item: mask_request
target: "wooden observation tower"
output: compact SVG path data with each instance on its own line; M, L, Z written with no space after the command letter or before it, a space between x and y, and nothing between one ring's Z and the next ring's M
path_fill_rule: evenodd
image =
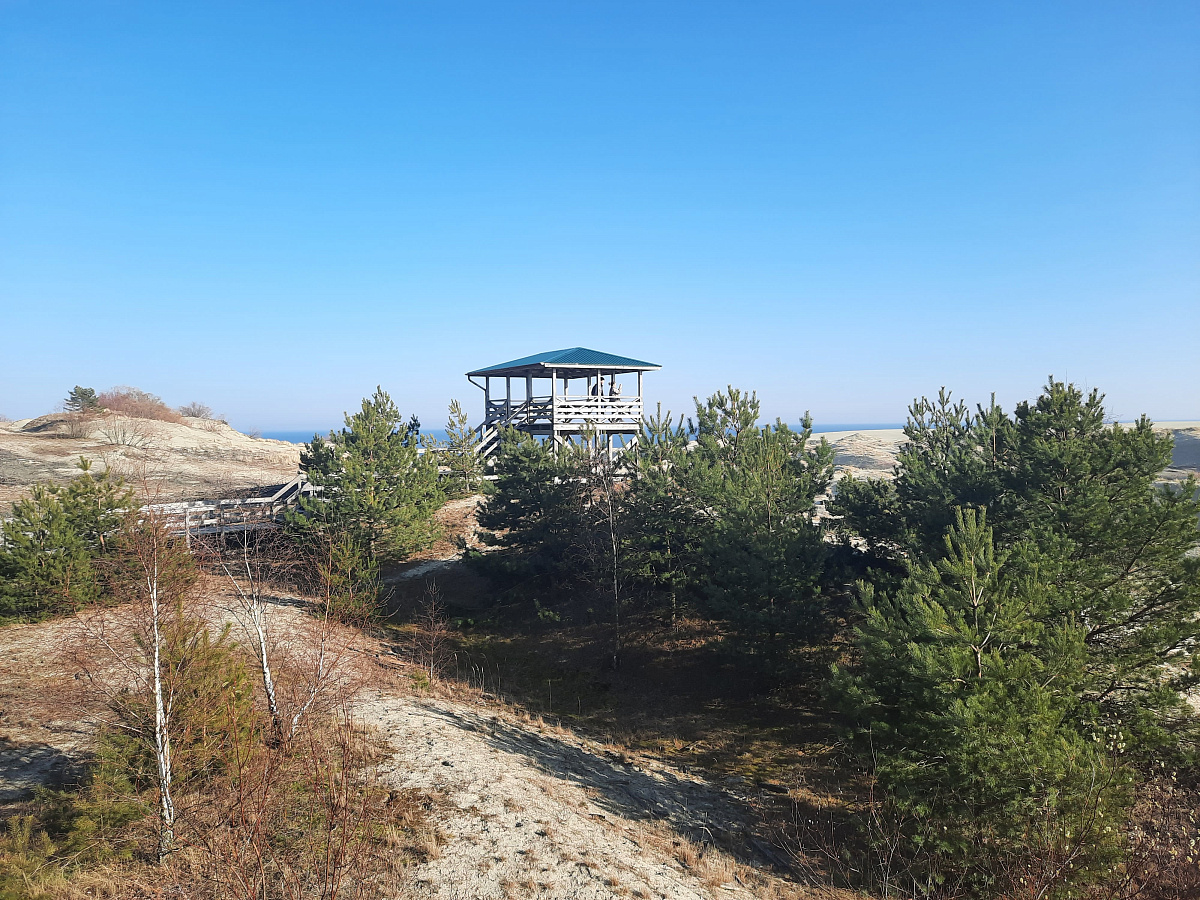
M478 427L480 455L489 456L498 448L502 431L509 427L548 439L555 444L581 440L585 431L593 433L598 444L612 450L616 446L631 446L643 415L643 373L660 369L660 365L579 347L522 358L466 373L470 382L485 392L485 421Z

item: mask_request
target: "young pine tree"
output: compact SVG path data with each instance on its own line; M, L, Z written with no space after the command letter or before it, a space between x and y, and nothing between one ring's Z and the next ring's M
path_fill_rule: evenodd
M113 539L133 501L122 481L106 471L94 477L87 460L80 459L81 474L65 486L43 483L35 485L30 496L13 504L11 516L3 523L3 544L0 548L0 616L22 619L36 619L68 613L101 599L106 589L95 564L113 550Z
M580 513L584 503L585 485L577 479L577 466L570 447L553 447L525 433L510 429L503 435L493 470L497 477L491 492L477 515L484 542L508 551L492 565L502 567L509 575L524 578L541 575L569 579L579 574L578 546L581 527Z
M445 497L439 487L436 454L419 454L419 425L414 418L402 428L402 418L388 394L379 387L371 398L363 400L360 412L346 416L344 429L325 438L316 436L300 460L311 482L321 489L316 494L301 498L300 511L291 518L293 525L347 532L373 559L400 559L432 542L438 532L432 518Z
M669 412L664 417L660 405L654 415L646 417L640 425L636 449L631 459L637 471L627 490L628 539L627 570L632 577L665 598L672 623L676 621L682 606L687 602L698 564L697 556L702 542L704 517L683 484L688 462L688 436L682 419L677 423Z
M1050 616L1054 590L1045 583L1036 549L1024 545L1011 552L997 551L983 511L957 510L937 561L920 565L891 597L865 589L854 640L861 659L854 669L835 671L834 691L849 720L852 744L886 800L869 837L882 853L900 850L889 871L935 895L942 892L995 897L1020 887L1040 897L1095 879L1111 867L1117 853L1118 823L1129 800L1129 775L1112 750L1124 742L1080 711L1078 694L1087 677L1086 629L1078 620Z
M887 552L900 570L937 558L948 517L958 505L986 508L998 548L1032 545L1047 564L1043 575L1048 596L1043 612L1047 624L1064 619L1081 623L1088 666L1079 687L1079 704L1090 707L1100 722L1134 728L1130 744L1151 753L1194 746L1197 724L1184 699L1200 669L1200 561L1193 552L1200 539L1200 502L1194 481L1172 486L1155 483L1171 459L1172 439L1144 418L1130 427L1106 423L1102 395L1050 379L1037 401L1020 403L1011 418L993 404L971 416L943 392L936 402L915 402L893 482L840 482L835 510L845 514L845 525Z
M704 523L695 581L709 611L732 622L760 652L783 652L797 640L809 640L824 633L827 626L822 580L826 551L820 526L814 523L816 497L827 489L833 470L833 450L824 440L810 448L812 420L806 415L798 432L780 422L760 427L758 397L731 388L699 403L692 429L697 442L679 471L679 481Z
M457 400L452 400L449 406L449 416L446 427L448 437L443 456L443 461L449 472L445 480L447 497L465 497L479 492L484 485L483 468L478 452L479 439L477 433L469 424L469 418Z

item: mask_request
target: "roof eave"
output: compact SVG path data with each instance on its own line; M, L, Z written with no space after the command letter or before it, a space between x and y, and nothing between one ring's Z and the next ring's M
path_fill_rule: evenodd
M655 371L661 369L661 365L635 365L609 366L593 364L559 363L550 363L540 362L519 367L499 369L490 369L478 370L466 373L466 377L501 377L538 372L547 373L551 370L577 370L587 372L599 371L604 372L619 373L643 371Z

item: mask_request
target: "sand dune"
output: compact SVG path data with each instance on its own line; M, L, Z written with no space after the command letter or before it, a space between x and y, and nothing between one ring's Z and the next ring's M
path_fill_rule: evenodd
M38 481L64 482L77 474L79 457L89 459L97 470L108 467L131 480L139 480L144 472L151 477L163 501L232 495L260 486L285 482L297 473L300 447L291 443L248 436L219 421L187 418L180 423L110 417L93 419L83 437L69 437L63 413L0 425L0 508L25 494Z
M857 478L891 478L899 447L905 442L905 436L901 429L847 432L829 432L815 437L823 437L833 445L835 452L836 478L852 475ZM1163 474L1163 481L1175 482L1182 481L1189 475L1200 477L1200 422L1164 422L1155 424L1155 430L1172 432L1175 443L1172 464Z

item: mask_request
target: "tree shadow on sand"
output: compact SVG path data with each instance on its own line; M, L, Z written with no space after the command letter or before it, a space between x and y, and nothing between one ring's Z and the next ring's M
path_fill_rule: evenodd
M595 753L549 735L534 733L493 717L422 704L426 712L455 727L483 735L494 749L525 758L546 775L575 784L587 791L595 808L589 814L661 823L694 843L717 845L744 865L772 870L783 875L796 874L783 851L772 845L756 809L761 800L668 770L651 771L635 765L618 752Z
M28 798L39 787L65 784L78 774L80 762L58 747L43 743L27 743L19 744L0 738L0 803Z

